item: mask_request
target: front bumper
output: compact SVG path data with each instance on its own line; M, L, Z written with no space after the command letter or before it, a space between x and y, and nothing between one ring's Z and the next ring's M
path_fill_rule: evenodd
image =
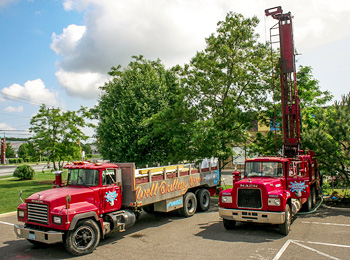
M219 216L224 219L245 222L263 223L276 224L283 224L285 221L285 212L279 212L259 211L245 210L235 209L219 208Z
M53 231L41 231L29 228L27 228L22 225L15 225L14 228L17 238L23 238L48 244L52 244L60 242L64 241L63 240L63 232Z

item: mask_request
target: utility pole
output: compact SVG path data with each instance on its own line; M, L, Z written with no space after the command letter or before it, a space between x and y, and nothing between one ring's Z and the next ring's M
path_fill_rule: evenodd
M5 159L6 143L6 139L2 137L0 137L0 160L1 164L5 164Z

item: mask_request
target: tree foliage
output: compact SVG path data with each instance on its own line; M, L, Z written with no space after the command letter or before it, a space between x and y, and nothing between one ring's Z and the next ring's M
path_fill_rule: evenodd
M320 170L335 176L338 174L349 187L350 185L350 93L342 97L342 100L338 102L336 101L333 106L318 110L315 114L313 124L306 131L304 135L304 141L307 146L314 151L319 160Z
M110 74L114 78L102 87L102 94L99 99L99 103L95 110L100 122L97 128L97 135L99 142L99 150L103 157L113 161L124 162L134 162L138 165L142 165L156 163L163 163L172 159L170 155L173 150L168 137L159 132L159 125L155 126L156 116L152 122L147 121L158 113L165 113L175 102L178 85L174 72L170 70L165 69L160 60L154 61L146 60L141 56L138 57L134 56L133 59L126 68L122 69L113 67ZM173 128L167 130L170 132L175 131L179 131L180 129Z
M80 159L80 151L79 142L88 138L89 137L82 132L82 128L93 125L86 122L85 118L89 116L85 108L82 107L79 111L70 111L64 112L57 108L48 108L43 104L36 115L32 117L30 131L36 135L32 139L35 146L42 153L46 154L50 162L52 162L55 170L62 167L63 162L67 160ZM57 161L58 165L55 165Z
M246 19L241 14L229 13L224 21L219 22L217 32L206 39L207 46L204 51L198 52L188 65L183 68L179 66L166 70L160 61L147 61L141 57L133 57L133 61L124 69L114 67L110 73L114 78L102 88L103 93L100 98L96 111L100 121L97 131L101 155L106 158L117 161L131 161L141 164L163 163L207 157L218 156L224 159L229 157L232 153L232 145L243 141L242 135L264 105L268 89L269 69L268 51L267 46L257 42L258 35L254 31L259 21L256 17Z
M197 117L197 129L203 129L195 132L192 140L198 156L216 156L225 159L232 155L232 147L245 141L245 131L251 127L251 123L257 118L259 112L265 105L270 88L268 82L270 78L270 61L268 57L268 46L257 42L258 36L254 31L259 22L258 18L245 18L240 14L229 12L225 20L218 23L217 32L206 39L207 46L204 51L199 52L184 69L183 78L184 86L188 89L187 102L196 109Z
M12 158L16 157L15 151L14 151L13 147L9 144L6 145L5 154L6 158Z

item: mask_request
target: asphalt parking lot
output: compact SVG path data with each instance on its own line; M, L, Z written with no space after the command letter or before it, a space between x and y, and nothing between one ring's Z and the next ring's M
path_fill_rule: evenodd
M115 233L107 236L92 254L78 257L73 256L66 252L62 244L53 245L43 248L39 248L22 239L17 239L13 230L13 225L17 223L15 214L6 214L0 215L0 259L14 259L18 260L25 259L112 259L275 259L309 259L313 260L332 259L350 259L350 210L321 207L314 213L306 215L299 215L294 219L291 231L288 236L284 237L278 233L277 226L238 223L236 229L231 231L225 230L218 215L217 200L213 199L211 210L204 213L196 213L193 217L183 218L174 213L170 214L151 215L143 213L134 226L123 233Z

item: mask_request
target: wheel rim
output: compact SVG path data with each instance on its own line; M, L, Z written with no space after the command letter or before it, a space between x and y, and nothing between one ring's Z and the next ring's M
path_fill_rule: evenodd
M194 200L191 198L188 200L187 207L188 211L190 214L194 212L195 210Z
M89 247L93 244L93 242L95 239L95 234L91 227L83 226L79 228L74 232L74 239L73 243L76 248L81 249L85 249Z
M207 194L204 194L203 199L203 205L204 207L208 207L209 203L209 198Z

